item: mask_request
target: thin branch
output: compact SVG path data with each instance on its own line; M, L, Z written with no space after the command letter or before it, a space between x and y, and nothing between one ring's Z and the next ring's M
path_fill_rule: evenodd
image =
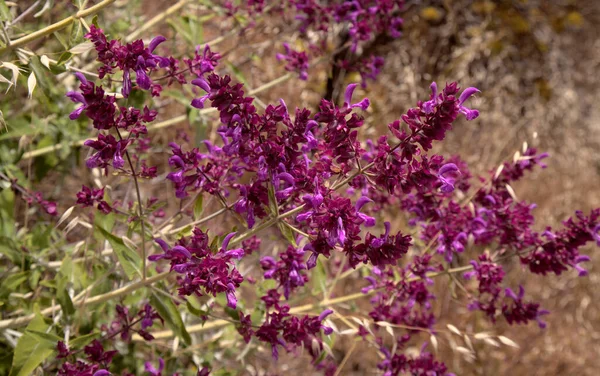
M289 313L292 314L305 313L317 309L325 308L356 300L361 298L370 296L379 291L375 289L366 293L360 292L347 295L332 299L323 300L316 303L297 306L290 309ZM193 325L186 328L189 333L194 333L205 332L209 330L227 326L230 322L223 320L216 320L201 324ZM427 278L433 278L448 274L458 273L471 270L473 268L472 264L443 271L427 273ZM173 332L168 330L151 333L155 339L161 339L173 337ZM416 281L420 279L420 277L415 277L405 280L408 282ZM139 341L143 341L141 337L134 335L132 340Z
M145 280L146 278L146 246L145 239L146 235L145 230L145 221L144 216L143 203L141 197L137 175L130 157L129 152L125 149L125 154L129 165L131 169L131 173L133 178L137 197L138 205L138 209L141 225L142 250L143 266L142 275L142 279ZM123 141L121 134L117 127L117 133L121 141Z
M13 41L10 41L9 45L5 47L0 47L0 54L18 47L21 47L35 40L42 38L67 27L77 20L97 13L115 2L117 0L104 0L99 3L87 9L79 11L74 15L36 31L23 37Z
M149 29L157 24L161 22L179 10L188 3L191 1L189 0L180 0L180 1L155 16L151 19L143 23L143 25L127 36L125 39L127 42L131 42L139 36L145 31Z
M171 272L164 272L159 274L137 282L132 283L111 292L91 297L81 302L74 302L75 307L80 308L94 304L102 303L118 297L127 295L141 288L162 280L169 276ZM0 321L0 330L8 328L17 328L26 325L35 318L35 313L21 317ZM61 310L60 305L54 305L41 311L41 315L45 316L53 314Z

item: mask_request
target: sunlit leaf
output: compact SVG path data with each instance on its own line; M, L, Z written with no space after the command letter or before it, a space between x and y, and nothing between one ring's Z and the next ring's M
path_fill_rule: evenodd
M11 369L10 376L24 376L31 375L36 368L55 351L47 341L39 341L32 333L28 333L27 331L46 332L48 325L44 321L41 315L37 314L34 318L28 325L25 333L21 336L14 351L14 355Z

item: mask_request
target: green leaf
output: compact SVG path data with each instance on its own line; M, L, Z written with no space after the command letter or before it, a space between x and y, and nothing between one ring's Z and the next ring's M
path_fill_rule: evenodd
M311 280L312 294L315 296L321 293L325 293L327 290L326 286L328 278L326 270L324 265L322 261L323 258L318 258L316 267L312 271Z
M28 272L27 271L23 271L23 272L16 273L9 276L2 281L2 290L6 289L10 291L13 291L27 280L28 276Z
M7 21L11 21L12 19L12 14L11 14L9 9L5 2L5 0L0 0L0 21L6 22Z
M55 87L50 81L48 77L48 72L45 68L41 62L40 58L37 56L31 56L29 64L32 70L36 77L37 83L42 89L45 95L50 96L50 94L52 87Z
M193 210L194 220L198 220L200 217L203 211L203 195L200 193L195 201Z
M174 29L177 34L182 36L188 41L193 44L195 43L191 34L189 27L189 25L184 21L180 19L175 19L177 20L168 20L167 23Z
M231 69L236 79L243 83L244 85L248 85L248 83L241 71L240 69L231 63L227 62L228 67Z
M208 312L204 310L194 307L194 305L188 300L187 302L186 300L186 305L189 311L196 316L200 317L205 316L209 313Z
M296 242L296 241L293 230L289 227L292 226L284 222L284 220L280 220L277 224L279 229L281 233L284 237L293 247L297 248L298 246Z
M101 336L101 332L94 332L75 338L69 340L69 347L71 350L76 349L78 349L86 345L92 341L93 340Z
M0 233L10 239L14 239L16 230L15 226L14 211L14 202L15 196L13 191L9 188L0 191Z
M34 318L27 327L25 332L20 338L14 351L14 355L11 370L9 376L24 376L31 375L36 368L47 358L54 352L53 347L46 341L40 341L29 331L44 332L48 327L40 314L36 314Z
M68 317L75 313L75 308L68 292L70 285L69 281L72 279L73 267L72 260L70 256L66 256L63 260L57 279L56 297L63 311L66 315Z
M17 250L17 246L13 243L11 239L4 237L0 237L0 254L6 257L14 264L19 265L22 258L22 254Z
M73 55L71 52L67 51L63 53L62 53L57 62L57 66L60 66L65 64Z
M191 345L191 338L185 327L183 321L177 308L171 299L168 297L153 291L150 297L150 303L165 321L174 333L184 341L187 345Z
M273 185L269 183L268 186L268 198L269 208L274 216L279 216L279 212L278 203L276 198L275 191Z
M140 276L142 275L141 270L142 261L139 255L124 244L122 239L110 233L100 226L96 226L97 229L110 244L126 274L129 279L132 279L136 273Z
M54 334L30 329L27 329L26 332L27 333L34 337L39 343L44 343L50 347L52 348L56 347L57 343L63 339Z
M54 32L53 34L58 40L62 46L65 50L68 50L70 47L64 36L62 35L57 31L58 32Z

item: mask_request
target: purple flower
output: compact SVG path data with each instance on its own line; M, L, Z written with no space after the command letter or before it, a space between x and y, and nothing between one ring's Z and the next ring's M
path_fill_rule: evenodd
M462 92L459 98L458 104L459 106L459 111L465 115L468 120L473 120L479 116L479 110L470 109L464 106L463 105L466 100L474 94L480 92L479 90L473 87L469 87Z
M309 67L308 59L308 55L304 52L296 51L290 48L289 43L284 43L283 46L285 50L285 54L276 53L276 57L278 61L285 60L287 63L285 67L286 70L299 73L299 78L302 80L306 80L308 76L308 72L307 71Z
M110 206L104 199L104 188L98 189L94 189L83 185L81 191L77 193L77 204L81 204L82 206L87 207L93 206L96 202L98 203L97 208L105 214L109 214L112 210Z
M454 184L458 175L460 175L460 172L457 166L453 163L448 163L439 168L438 175L440 180L442 184L440 190L445 193L450 193L454 191Z
M512 303L507 303L503 305L502 312L504 316L509 324L518 323L527 324L529 321L536 320L540 328L546 328L546 323L541 320L541 316L549 313L549 311L539 309L539 304L535 303L527 303L523 302L524 290L522 286L519 286L519 294L517 295L509 288L505 288L505 295L513 300Z
M369 107L370 103L369 99L367 98L362 99L360 102L351 105L353 93L357 85L358 84L351 84L349 85L348 85L345 92L345 96L344 107L353 108L360 108L364 111Z
M161 373L164 368L164 360L161 358L159 358L159 368L157 369L149 362L145 362L144 367L145 373L146 371L149 375L156 376L161 376Z
M202 296L203 292L215 296L219 293L225 293L229 307L235 309L237 305L235 291L240 285L244 279L235 267L233 260L241 258L246 252L242 249L227 250L230 240L236 233L231 233L226 236L222 246L214 255L209 246L207 234L195 227L192 237L185 237L180 239L175 246L170 247L161 239L155 240L165 253L149 256L149 261L157 261L163 259L170 261L171 270L181 275L179 279L179 295L186 296L196 294Z
M159 67L165 68L171 66L171 59L154 54L156 47L167 39L162 36L156 36L146 48L140 39L124 45L115 40L108 41L102 29L97 28L95 25L90 25L90 31L84 36L93 43L98 54L98 61L104 64L99 69L99 75L101 79L107 74L111 74L116 67L123 71L123 84L122 93L125 98L129 97L132 87L130 72L132 69L136 74L136 82L139 87L145 90L153 89L153 94L160 91L160 85L154 85L148 74Z
M117 141L112 135L99 134L97 140L88 140L83 144L98 151L86 160L86 164L88 168L93 168L97 167L102 168L107 168L110 162L115 169L119 169L123 167L125 162L122 156L130 140Z
M305 251L289 246L286 251L279 255L280 261L276 262L273 258L266 256L261 259L260 263L263 270L265 279L274 279L279 283L279 287L283 288L283 293L287 301L291 293L297 288L303 286L308 280L306 273L307 266L303 260Z

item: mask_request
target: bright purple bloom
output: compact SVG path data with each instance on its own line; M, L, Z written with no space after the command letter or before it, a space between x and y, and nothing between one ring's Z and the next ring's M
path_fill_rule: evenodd
M523 302L524 290L522 286L519 286L519 293L517 296L510 288L506 288L505 293L506 297L514 300L510 303L504 304L502 308L502 312L508 323L512 325L513 323L522 324L527 324L529 321L536 320L540 328L546 328L546 323L541 320L541 316L549 313L549 311L539 309L539 304L535 303L527 303Z
M309 67L308 56L305 51L302 52L291 49L288 43L284 43L283 46L285 50L285 54L277 53L276 55L278 62L283 60L287 62L285 69L288 71L295 72L299 73L299 78L302 80L306 80L308 76L308 72L307 71Z
M159 85L155 85L147 74L160 67L164 68L171 65L170 59L165 57L154 54L156 47L167 39L162 36L156 36L146 48L142 40L137 40L123 46L119 41L114 40L108 41L102 29L97 28L95 25L91 25L89 33L84 36L93 42L98 53L98 61L104 64L99 70L100 79L107 74L111 74L116 67L123 71L123 84L122 93L125 98L129 97L132 87L130 72L134 71L136 75L136 83L141 89L148 90L153 89L153 95L156 88L160 92Z
M83 185L81 191L77 193L77 203L85 207L93 206L98 202L97 209L105 214L109 214L112 210L110 206L104 199L104 188L98 189L94 189Z
M129 140L117 141L114 136L110 135L99 134L97 140L88 140L83 144L98 151L86 160L86 164L88 168L107 168L110 163L115 169L119 169L123 167L125 163L122 156L126 148L130 141Z
M161 373L164 368L164 360L161 358L159 358L159 368L157 369L149 362L145 362L144 367L145 372L152 376L161 376Z
M192 237L180 239L175 246L170 247L161 239L155 239L165 253L148 256L149 261L157 261L163 259L170 261L171 270L181 275L178 279L179 285L179 294L185 296L196 294L201 296L205 293L215 295L219 293L225 293L229 307L235 309L237 302L235 290L243 282L243 278L235 267L233 260L242 258L245 253L243 249L227 250L228 244L234 233L227 235L222 246L216 254L211 251L208 241L208 236L198 228L194 228Z

